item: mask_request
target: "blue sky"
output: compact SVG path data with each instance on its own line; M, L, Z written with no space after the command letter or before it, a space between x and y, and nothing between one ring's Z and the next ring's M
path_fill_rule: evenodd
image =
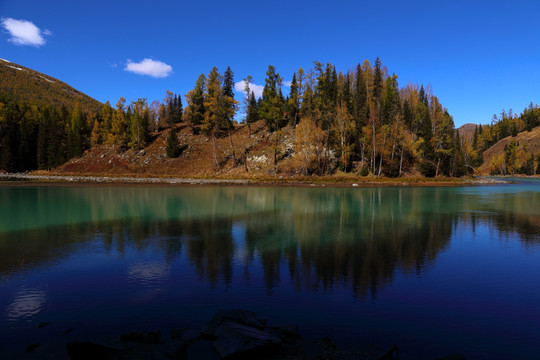
M470 122L489 123L494 113L510 108L519 113L531 102L540 104L540 27L537 22L540 6L539 0L491 1L460 0L358 1L255 1L234 0L224 1L136 1L0 0L0 57L55 77L103 102L108 100L114 105L121 95L129 101L144 98L162 100L167 89L183 95L192 88L200 73L208 73L214 65L222 72L230 65L235 74L235 81L240 81L251 73L255 84L263 85L267 66L271 63L287 81L299 67L310 69L313 61L330 62L343 72L368 59L373 64L378 55L390 73L397 73L400 87L409 82L428 85L454 118L457 126ZM139 73L151 71L152 76Z

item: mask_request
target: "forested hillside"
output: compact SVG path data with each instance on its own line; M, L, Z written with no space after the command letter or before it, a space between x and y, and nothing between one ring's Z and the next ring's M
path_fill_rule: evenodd
M540 107L531 103L520 115L516 114L511 110L507 112L503 110L499 117L495 114L490 125L480 125L475 128L470 145L470 150L472 165L479 168L479 172L494 175L509 175L522 174L527 175L540 174Z
M73 156L80 156L86 146L86 133L85 129L89 113L94 113L102 107L99 102L58 80L22 66L2 59L0 65L0 169L11 172L35 169L39 168L48 169L58 166Z
M120 98L113 107L108 103L101 105L64 84L46 76L4 61L1 67L15 85L9 96L4 89L0 98L0 169L11 171L55 168L68 160L80 158L88 149L93 149L81 161L73 160L61 169L100 172L100 167L90 166L89 161L98 163L113 152L123 158L143 154L145 149L154 154L154 159L166 157L172 159L161 164L178 170L181 163L207 167L190 172L194 174L255 172L312 175L330 175L338 172L377 176L398 177L413 174L427 176L461 176L472 172L479 163L482 148L495 139L484 135L494 133L506 123L505 118L487 130L483 128L476 129L473 136L462 137L454 126L453 118L427 86L409 84L400 88L397 75L390 74L377 57L373 66L367 60L348 70L338 71L333 64L316 62L308 71L301 68L290 76L287 83L274 66L268 66L262 96L258 99L252 89L252 76L247 76L243 81L246 97L241 102L236 99L234 74L229 67L222 75L215 66L207 75L201 74L192 89L185 96L185 109L180 95L167 90L163 102L140 99L127 104L124 98ZM529 121L526 112L523 124L512 120L518 130L535 123L537 107L530 107L534 116ZM108 172L131 171L126 167L114 170L116 162L111 158L106 166ZM70 95L66 98L55 94L59 91ZM147 169L153 169L148 158L145 162ZM159 173L172 173L164 168Z
M28 68L8 61L3 59L0 59L0 98L4 104L11 102L25 103L31 105L35 105L39 107L51 106L57 108L64 106L70 110L74 108L77 102L84 111L98 111L102 104L87 95L56 79Z

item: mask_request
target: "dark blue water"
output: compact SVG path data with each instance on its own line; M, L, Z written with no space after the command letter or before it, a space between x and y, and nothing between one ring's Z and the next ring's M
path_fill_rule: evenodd
M38 342L56 357L65 356L64 342L75 340L99 340L135 329L168 331L172 327L199 327L221 308L248 309L277 323L296 323L305 337L311 339L330 335L341 347L374 344L382 349L398 343L403 359L432 358L452 352L463 353L467 359L540 359L540 182L530 180L508 185L464 187L358 188L190 187L0 187L0 357L24 358L27 345ZM41 329L37 326L44 321L52 323Z

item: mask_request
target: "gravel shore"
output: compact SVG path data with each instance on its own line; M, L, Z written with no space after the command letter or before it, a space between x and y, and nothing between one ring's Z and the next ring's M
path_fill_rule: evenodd
M144 184L181 184L204 185L211 185L228 184L243 185L252 183L252 180L242 179L200 179L178 178L165 178L143 177L107 177L85 176L71 176L49 175L36 175L21 173L9 173L7 174L0 174L0 181L19 181L23 180L28 181L51 182L95 183Z
M241 179L204 179L164 177L163 178L151 177L137 177L121 176L117 177L97 176L84 176L44 175L39 175L24 173L0 173L0 181L5 181L9 182L14 181L49 183L98 184L131 184L198 185L270 185L274 184L284 186L317 186L308 180L286 181L281 181L281 178L273 181L267 179L263 180ZM366 181L362 179L352 179L349 181L341 181L334 183L331 181L318 183L319 186L331 185L342 186L412 186L452 186L494 184L502 184L509 183L510 181L498 178L482 177L466 179L457 182L453 181L445 182L425 180L420 182L415 181L407 182L399 181L394 182L382 181L373 181L373 178Z

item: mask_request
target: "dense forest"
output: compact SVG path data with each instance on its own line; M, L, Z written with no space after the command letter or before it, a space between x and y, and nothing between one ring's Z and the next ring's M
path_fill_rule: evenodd
M532 105L519 116L504 113L490 125L477 127L470 142L460 136L449 113L427 87L410 84L400 89L397 74L390 75L377 57L373 67L368 60L345 72L336 70L335 65L316 62L307 72L301 68L293 74L291 82L285 82L274 66L268 66L262 97L257 98L252 90L252 76L243 79L246 96L242 104L235 99L233 71L228 67L222 75L215 66L207 75L201 74L192 89L185 96L185 109L180 95L167 90L163 102L140 99L127 104L125 98L120 98L114 107L108 102L100 104L74 90L55 91L56 80L44 77L28 69L16 70L17 65L1 64L2 75L7 74L0 88L0 169L11 172L38 169L51 169L72 158L81 156L89 147L113 143L120 152L130 148L143 148L158 132L170 128L166 149L168 157L178 157L181 145L176 134L176 124L186 123L194 134L204 134L213 145L216 138L230 137L235 166L242 166L243 159L235 154L231 134L242 125L251 129L253 123L263 120L272 137L274 166L287 157L297 173L323 175L339 172L350 172L364 176L369 175L394 177L419 173L425 176L461 176L472 172L482 161L482 152L502 138L540 125L540 108ZM503 173L530 172L535 170L534 155L516 145L503 160L505 167L494 165L495 169L504 169ZM293 153L283 153L280 146L286 129L294 132ZM29 82L27 74L34 74Z

